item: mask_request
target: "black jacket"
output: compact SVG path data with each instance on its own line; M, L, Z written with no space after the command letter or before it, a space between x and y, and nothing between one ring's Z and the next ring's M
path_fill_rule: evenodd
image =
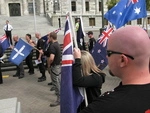
M93 73L92 75L86 76L82 76L81 69L81 59L75 59L75 64L74 62L72 71L73 77L73 85L79 87L85 87L86 89L88 104L92 102L95 99L101 95L101 90L100 90L102 86L102 85L105 81L105 74L103 73L98 73L100 74ZM85 107L84 102L81 104L82 108L80 109L83 109Z

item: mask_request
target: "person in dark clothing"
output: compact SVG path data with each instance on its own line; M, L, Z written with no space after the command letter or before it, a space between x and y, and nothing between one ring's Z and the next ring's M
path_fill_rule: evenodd
M49 63L50 51L50 46L52 43L52 42L48 37L46 48L44 50L44 54L46 57L46 62L47 60L46 64L47 63L46 67L48 67ZM52 87L51 90L52 91L56 88ZM51 82L49 83L48 84L48 85L52 85L52 82Z
M44 49L44 42L43 39L41 39L40 33L35 33L35 37L38 39L38 42L37 42L37 49L38 49L36 52L36 57L38 61L41 61L41 63L38 64L39 69L41 74L42 74L42 76L38 78L38 82L41 82L46 80L46 75L45 75L45 66L44 66L44 59L42 53ZM41 52L38 52L41 51ZM38 50L40 50L38 51Z
M32 60L33 54L33 49L28 56L27 56L25 60L29 70L28 72L30 75L34 74L34 69ZM25 37L27 41L31 46L35 47L36 45L34 41L32 40L31 39L31 35L30 34L26 34L26 37Z
M17 66L17 70L15 75L12 76L14 77L18 77L18 79L20 79L24 77L24 72L23 61L18 65ZM13 39L15 43L14 46L18 43L19 39L19 38L16 34L15 36L14 34Z
M49 39L53 42L52 43L50 46L50 56L48 62L48 70L51 76L52 84L55 89L55 93L57 97L56 101L50 104L50 107L54 107L60 105L60 84L61 68L60 64L61 62L61 49L60 45L57 40L57 34L55 32L51 32L49 35Z
M85 87L86 91L88 104L89 104L95 99L101 95L101 91L102 85L105 81L105 75L96 65L93 58L89 52L82 50L81 52L80 49L76 49L75 47L74 52L75 64L74 62L72 70L73 78L73 85L79 87ZM85 106L85 102L83 101L79 107L78 110L78 112L82 110Z
M3 81L1 68L1 60L3 59L0 59L0 84L3 84ZM3 51L1 43L0 44L0 57L4 56L3 55Z
M147 33L140 27L138 26L133 26L129 25L118 29L113 33L110 36L108 41L107 50L108 63L109 67L109 71L112 76L115 76L121 79L121 82L118 87L116 87L113 91L107 92L105 93L90 104L87 108L83 109L80 113L149 113L150 111L150 72L149 68L150 60L150 40Z
M91 32L90 30L87 34L89 38L88 47L90 53L93 48L96 42L95 38L94 38L92 30Z

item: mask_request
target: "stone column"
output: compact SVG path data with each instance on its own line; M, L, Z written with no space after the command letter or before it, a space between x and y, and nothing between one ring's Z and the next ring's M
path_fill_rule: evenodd
M23 2L23 13L24 15L28 15L29 14L28 9L28 4L27 0L22 0Z
M99 13L99 0L95 0L95 14Z
M44 7L43 0L40 0L40 15L44 15Z
M81 0L82 2L81 7L82 5L82 15L85 14L85 0Z
M5 9L5 5L4 0L0 0L0 14L2 15L6 15Z

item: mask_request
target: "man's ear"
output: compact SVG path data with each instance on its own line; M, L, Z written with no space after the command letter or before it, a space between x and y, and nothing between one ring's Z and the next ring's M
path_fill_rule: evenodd
M121 55L120 66L121 67L123 67L127 65L128 63L128 59L125 55Z

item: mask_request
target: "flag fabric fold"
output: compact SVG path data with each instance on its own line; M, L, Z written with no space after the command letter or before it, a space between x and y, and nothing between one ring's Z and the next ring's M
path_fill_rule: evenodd
M45 42L47 42L48 38L48 34L45 35L41 37L44 41ZM60 28L57 29L52 32L58 33L61 29L62 28Z
M108 39L111 34L113 31L113 29L109 23L106 29L106 30L103 31L101 36L100 37L97 41L94 47L91 52L92 55L94 59L97 66L102 70L108 65L108 61L106 56L107 56L106 50L107 44Z
M60 97L60 113L77 113L77 109L83 99L79 92L78 88L77 87L73 87L72 78L72 65L74 60L73 55L73 43L71 31L70 21L68 15L66 20L65 27L65 34L63 44L62 61L61 76L61 80Z
M30 53L33 48L33 47L24 41L20 38L19 40L12 51L9 59L11 62L17 65L19 65Z
M44 47L45 49L48 43L48 34L45 35L41 37L43 39L44 43ZM58 33L61 29L62 28L60 28L57 29L52 32Z
M146 17L147 15L146 4L145 0L120 0L117 4L104 15L104 17L114 25L115 25L115 26L117 29L122 26L123 26L129 21L137 19Z
M79 26L78 30L77 31L77 43L80 44L81 48L81 49L86 50L84 38L86 35L83 28L83 24L82 17L80 17Z
M0 42L2 46L2 47L3 51L2 49L3 53L9 46L10 48L10 44L8 39L6 35L4 35L0 38Z

